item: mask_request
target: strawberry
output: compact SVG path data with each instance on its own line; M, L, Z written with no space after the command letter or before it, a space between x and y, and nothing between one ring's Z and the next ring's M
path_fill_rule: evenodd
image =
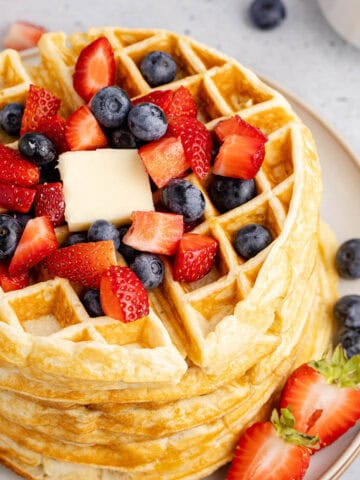
M319 436L321 448L329 445L356 423L360 418L360 391L356 388L360 381L360 355L355 356L348 360L342 348L338 346L335 350L331 361L327 362L324 358L318 361L313 361L308 364L304 364L294 371L287 381L282 393L280 402L282 407L291 406L295 419L295 427L300 431L310 435Z
M50 219L54 227L56 227L64 223L65 202L63 192L62 184L59 181L54 183L45 183L37 186L36 193L34 201L35 213L36 216L40 216L47 215Z
M26 187L30 187L35 185L38 183L40 176L40 171L38 167L32 163L24 159L18 151L0 144L0 183L11 184Z
M114 244L110 239L109 241L103 241L84 243L80 243L70 246L58 249L49 256L46 261L46 265L51 276L57 276L66 278L73 282L77 282L88 288L99 288L101 276L106 269L113 265L116 265L116 258Z
M96 119L89 108L86 106L82 106L68 117L65 127L65 135L67 143L69 146L70 150L89 150L107 146L108 141Z
M20 135L30 131L34 132L38 131L39 122L44 119L56 115L61 105L61 100L53 95L45 89L31 84L30 86L25 105L24 113L22 119L21 130Z
M169 122L168 133L180 138L184 149L185 155L190 164L193 171L199 179L204 179L207 175L210 169L210 165L212 146L212 138L210 133L202 123L195 118L182 116L180 117L172 118Z
M139 148L139 154L142 159L146 169L154 182L160 188L166 185L171 179L183 176L189 168L190 164L186 159L181 140L175 137L166 137L156 141L151 142Z
M106 37L100 37L84 48L81 52L77 60L73 77L73 85L76 92L88 103L93 95L101 88L115 84L115 57L110 43Z
M213 266L218 244L216 240L211 237L203 235L191 233L185 233L179 243L177 251L174 259L173 274L174 279L178 281L190 282L198 280L207 274Z
M132 102L133 106L134 106L140 103L147 102L152 103L160 107L164 112L166 114L174 94L172 90L155 90L144 96L136 98Z
M65 126L66 122L64 118L58 115L54 115L47 118L41 119L38 126L37 131L43 134L49 138L55 145L59 153L69 150L66 139L65 134Z
M192 117L197 117L197 107L195 102L189 90L183 86L180 86L174 93L173 97L169 106L165 111L166 114L169 119L175 117L183 116Z
M250 427L242 434L235 450L234 457L226 478L228 480L299 480L303 479L310 462L310 448L314 448L317 441L316 437L307 436L298 432L294 429L294 418L290 410L282 408L280 417L275 409L272 414L271 422L257 422Z
M12 275L16 275L27 271L45 258L57 248L58 244L53 226L50 220L46 215L29 220L26 225L9 266L9 273Z
M261 166L265 156L265 152L264 143L257 138L242 136L236 134L227 136L224 141L215 160L213 171L214 174L222 176L237 178L248 180L254 178Z
M132 224L123 238L123 243L136 249L142 251L167 255L171 255L175 253L179 242L183 234L183 219L182 215L150 211L134 211L131 216Z
M34 199L35 195L35 190L19 186L4 184L0 183L0 207L10 210L22 213L27 213L30 209Z
M28 272L21 273L17 275L13 275L9 274L8 270L8 266L4 263L0 263L0 285L4 292L16 290L24 288L29 285L30 277Z
M216 125L214 129L217 136L221 142L224 141L227 136L235 134L243 136L257 138L261 141L265 143L267 140L267 138L261 131L244 120L238 115L232 117L221 121Z
M105 271L102 275L100 285L100 296L102 309L108 316L126 323L134 321L149 314L149 305L148 294L140 280L130 268L118 266L112 266Z
M36 47L41 37L46 31L43 27L32 24L28 22L18 21L11 24L4 38L3 43L4 48L11 48L17 50L22 50L30 48Z

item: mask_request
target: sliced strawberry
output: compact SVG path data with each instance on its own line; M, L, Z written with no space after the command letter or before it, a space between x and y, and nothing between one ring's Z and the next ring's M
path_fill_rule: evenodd
M131 101L134 106L140 103L147 102L152 103L158 106L166 113L169 106L172 100L174 94L172 90L155 90L144 96L135 99Z
M11 24L5 36L3 43L4 48L11 48L17 50L22 50L30 48L36 47L41 37L46 31L43 27L26 22L22 21L18 21Z
M61 100L43 88L31 84L30 86L25 105L24 113L22 119L21 131L20 134L22 135L27 132L32 131L37 131L41 120L51 117L57 114L61 104Z
M304 435L294 430L294 418L289 410L282 409L280 419L276 410L273 411L271 422L257 422L247 429L241 436L235 451L234 458L226 478L228 480L302 480L309 465L310 459L310 447L316 443L316 438Z
M213 266L218 244L216 240L211 237L203 235L191 233L185 233L179 243L174 261L173 272L174 279L178 281L190 282L198 280L207 274Z
M59 153L69 150L65 135L65 126L66 122L64 118L58 115L55 115L50 117L41 119L38 126L37 131L43 134L49 138L55 145Z
M221 146L218 154L216 157L213 172L217 175L228 177L239 178L247 180L254 178L261 166L265 156L265 152L264 143L255 137L248 137L237 135L230 135L225 138L224 142Z
M68 117L65 127L65 137L70 150L89 150L104 147L108 144L107 139L96 119L89 108L86 106L82 106Z
M121 321L125 323L134 321L149 314L149 305L148 294L140 280L130 268L118 266L112 266L105 271L101 277L100 290L100 297L103 310L108 316Z
M181 139L186 158L190 163L193 171L199 179L203 179L209 174L212 146L212 138L210 133L202 123L195 118L182 116L184 117L180 117L172 118L169 123L168 132L173 135Z
M348 361L342 348L337 347L329 364L325 359L300 366L289 378L283 390L281 397L281 407L290 406L295 418L295 427L302 432L320 437L320 447L325 447L333 442L357 422L360 418L360 391L356 388L360 381L360 356L355 356Z
M166 137L157 141L151 142L143 146L139 150L139 154L143 161L147 171L156 185L160 188L166 185L171 179L183 176L189 168L190 164L186 158L181 140L175 137Z
M195 101L192 96L189 90L185 86L180 86L174 93L172 100L165 112L168 118L183 116L190 117L197 117L197 107Z
M30 187L35 185L38 183L40 176L40 171L38 167L32 163L24 159L18 151L0 144L0 183L11 184L26 187Z
M57 182L53 183L45 183L37 186L34 202L35 212L36 217L40 216L47 215L50 219L54 227L56 227L64 223L65 201L63 193L63 188L61 182Z
M142 251L167 255L171 255L175 253L179 242L183 234L183 217L180 215L150 211L134 211L131 216L132 224L123 238L123 243L136 249Z
M87 288L99 288L101 276L106 269L113 265L116 265L116 258L114 245L113 241L97 241L99 242L80 243L67 247L58 249L47 258L46 263L50 275L66 278L73 282L77 282Z
M115 84L115 57L110 43L106 37L100 37L84 48L81 52L76 63L73 78L73 83L75 91L88 103L94 94L101 88Z
M29 272L21 273L17 275L13 275L9 274L7 264L0 262L0 285L4 292L12 291L17 290L24 288L29 285L30 279Z
M253 126L244 120L238 115L233 116L233 117L223 120L218 123L214 129L217 136L221 142L224 141L227 136L236 134L243 136L257 138L261 141L265 143L267 141L267 137L257 128Z
M10 264L9 269L9 273L12 275L16 275L27 271L36 265L57 248L58 244L53 226L50 220L46 215L29 220L25 227Z
M27 213L30 209L34 199L36 191L32 189L27 188L13 185L5 184L0 183L0 207L10 210L23 213Z

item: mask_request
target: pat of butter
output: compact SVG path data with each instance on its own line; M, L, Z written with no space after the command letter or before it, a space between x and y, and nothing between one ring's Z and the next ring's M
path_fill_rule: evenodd
M149 211L154 210L153 202L149 178L142 161L136 149L101 149L93 151L77 151L62 153L59 158L59 169L62 181L65 200L65 219L70 231L87 230L94 221L104 219L119 225L129 220L132 211L136 210Z

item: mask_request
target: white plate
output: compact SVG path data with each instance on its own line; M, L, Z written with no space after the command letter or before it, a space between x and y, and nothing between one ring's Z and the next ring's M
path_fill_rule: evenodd
M305 106L302 102L268 79L264 79L267 83L273 86L288 98L299 115L310 128L315 138L323 170L324 190L322 209L322 216L331 226L335 232L339 242L355 237L360 237L360 226L358 220L358 210L360 203L360 163L341 139L341 135L337 134L322 121L312 110ZM360 423L331 446L315 454L312 458L310 467L304 480L336 480L350 464L360 451ZM340 294L355 293L360 293L360 281L340 281ZM18 476L0 466L0 480L20 480ZM224 467L205 480L225 480L227 467Z

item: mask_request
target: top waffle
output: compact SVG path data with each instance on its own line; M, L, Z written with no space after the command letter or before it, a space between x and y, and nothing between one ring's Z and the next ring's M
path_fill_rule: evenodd
M128 386L157 388L180 382L174 397L199 394L239 376L276 348L280 341L285 342L289 325L296 324L296 299L300 300L315 265L318 245L318 215L321 186L319 164L311 135L282 96L261 82L252 72L225 56L186 37L163 31L104 28L66 37L63 33L46 33L39 42L40 65L27 64L13 51L0 53L1 72L5 72L0 97L0 104L25 99L30 83L42 85L62 99L63 113L67 115L84 103L72 87L72 76L77 57L82 48L100 36L106 36L115 50L117 83L134 98L151 90L139 71L138 64L145 54L155 49L169 52L176 60L179 70L175 81L162 87L174 89L181 85L186 86L195 98L201 119L211 129L219 119L236 113L268 135L265 160L256 180L258 195L247 203L224 214L218 212L207 193L207 182L200 183L193 175L189 178L203 193L206 199L205 221L195 228L194 232L209 234L219 241L219 250L216 265L208 275L198 282L180 283L173 280L169 262L165 259L166 271L164 284L150 294L151 309L149 316L130 324L123 324L107 317L92 319L88 317L71 285L63 279L48 280L16 292L3 294L0 300L0 339L2 346L0 357L1 363L29 379L47 384L56 379L56 385L65 389L123 389ZM234 232L247 223L261 223L271 231L274 239L270 246L247 262L237 254L232 243ZM173 386L158 396L169 399Z

